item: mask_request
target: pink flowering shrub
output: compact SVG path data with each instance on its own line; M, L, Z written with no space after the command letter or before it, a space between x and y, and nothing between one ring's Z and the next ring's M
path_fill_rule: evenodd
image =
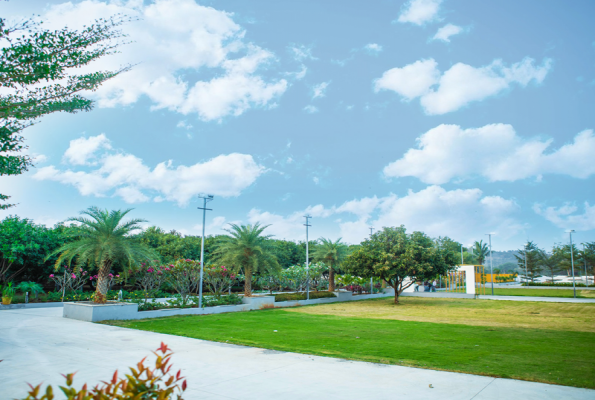
M179 259L173 264L167 266L168 270L165 273L165 279L181 297L183 303L185 303L189 294L197 291L200 280L200 262L198 261L187 259Z
M87 282L87 271L84 271L81 267L76 267L71 270L67 265L62 267L64 271L54 274L50 274L49 277L56 285L56 291L73 291L82 289L84 284Z
M112 289L113 284L121 281L120 276L119 274L113 275L115 274L109 273L108 278L108 291ZM94 288L97 285L98 281L98 275L94 275L89 277L89 280Z
M145 294L145 298L147 298L154 293L160 290L165 278L165 274L170 270L170 266L160 266L157 261L152 261L147 263L143 263L136 268L129 270L129 274L135 281L136 286L140 288Z
M219 298L223 292L231 287L236 279L236 277L229 269L224 266L210 265L205 266L203 280L211 292Z

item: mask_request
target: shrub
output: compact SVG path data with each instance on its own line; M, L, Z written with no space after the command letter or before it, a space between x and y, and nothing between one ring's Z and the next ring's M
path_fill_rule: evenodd
M523 281L522 286L535 286L556 287L573 287L572 283L561 282L557 283L543 282L536 282L528 283L524 282ZM575 285L577 287L595 287L595 285L588 285L588 286L583 283L576 282Z
M159 266L156 261L148 264L143 263L137 268L130 269L129 274L135 281L135 285L139 287L144 293L145 299L154 295L154 293L160 290L167 272L170 271L171 266Z
M114 373L111 380L102 382L91 389L85 383L79 391L72 386L75 373L64 375L66 379L66 386L60 388L68 400L89 399L115 400L152 399L172 399L175 394L178 400L182 400L182 394L186 390L187 384L180 370L174 375L169 372L171 368L170 362L173 352L162 342L160 347L153 353L157 357L154 370L144 365L145 359L141 360L134 368L130 368L131 374L127 374L124 378L118 378L118 370ZM46 389L45 394L41 394L41 383L35 387L29 384L31 389L23 400L54 400L53 388L50 384Z
M224 291L229 289L233 284L236 278L234 274L224 266L208 265L205 266L203 279L209 289L215 296L220 297Z
M34 294L36 300L38 298L38 294L40 293L44 293L43 288L39 283L31 282L21 282L15 289L20 291L23 293L30 292Z
M281 294L275 294L275 302L290 301L302 300L306 300L306 293L285 293ZM310 292L310 299L325 298L332 298L336 297L334 293L326 291L320 292Z
M166 274L165 279L180 296L182 300L184 304L188 295L197 289L200 281L200 262L188 259L180 259L168 267L169 269Z

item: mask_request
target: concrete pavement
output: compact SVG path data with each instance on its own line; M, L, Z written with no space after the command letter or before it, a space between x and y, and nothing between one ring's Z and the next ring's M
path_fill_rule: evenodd
M0 391L0 400L25 397L26 383L64 384L60 373L77 372L74 386L79 387L85 382L92 384L110 378L116 368L123 372L154 350L163 341L175 351L173 358L174 369L182 369L190 384L184 399L211 400L236 399L248 400L337 399L353 398L362 399L424 399L428 398L478 400L513 399L595 399L595 391L591 390L463 374L352 361L267 350L205 341L150 332L138 331L62 318L62 308L22 309L0 311Z

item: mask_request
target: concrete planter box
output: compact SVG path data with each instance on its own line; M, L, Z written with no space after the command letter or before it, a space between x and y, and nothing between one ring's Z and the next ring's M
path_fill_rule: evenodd
M138 312L138 304L134 303L127 303L109 302L105 304L96 304L89 302L84 302L72 303L68 302L64 304L63 317L68 318L91 322L96 322L106 320L120 320L135 319Z
M243 304L249 305L251 310L255 310L267 308L274 308L275 302L275 296L254 296L252 297L243 297L242 300Z
M353 300L353 295L351 291L338 291L336 292L337 300L340 301L348 301Z
M22 303L7 305L0 305L0 310L19 309L45 308L52 307L62 307L64 303L60 302L48 302L46 303L30 303L26 304Z

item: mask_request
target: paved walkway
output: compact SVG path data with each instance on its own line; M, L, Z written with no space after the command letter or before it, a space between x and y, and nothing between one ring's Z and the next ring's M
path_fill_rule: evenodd
M157 347L162 340L176 352L173 358L174 368L181 368L190 385L185 396L186 400L213 400L236 399L248 400L337 399L353 398L362 399L463 399L468 400L523 399L595 399L595 391L591 390L471 375L350 361L217 343L150 332L139 331L61 318L62 308L24 309L0 311L0 396L1 400L25 397L26 382L63 384L60 373L77 372L74 385L79 388L83 382L96 383L110 378L116 368L123 372Z

